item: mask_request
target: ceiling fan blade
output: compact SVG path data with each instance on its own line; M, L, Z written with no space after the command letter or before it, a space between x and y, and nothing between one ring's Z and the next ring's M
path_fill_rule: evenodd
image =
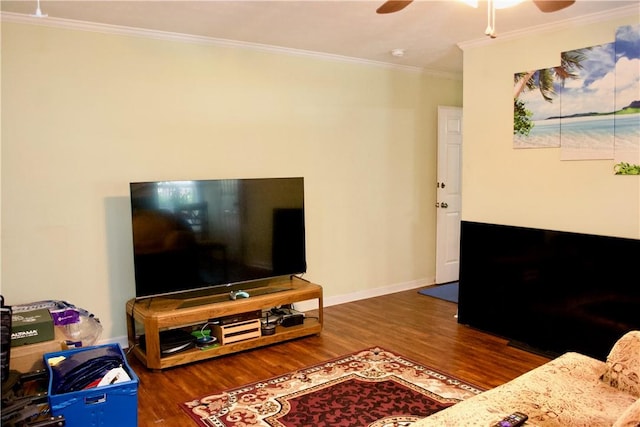
M403 9L410 4L414 0L388 0L375 11L379 14L384 14L397 12Z
M576 0L557 0L559 1L551 0L533 0L534 4L538 7L538 9L545 13L554 12L561 10L572 5Z

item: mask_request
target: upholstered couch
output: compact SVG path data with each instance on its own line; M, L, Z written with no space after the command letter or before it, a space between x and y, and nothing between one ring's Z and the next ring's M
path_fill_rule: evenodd
M519 411L529 415L526 426L572 426L597 427L601 426L630 427L640 427L640 331L632 331L620 338L612 348L605 362L577 353L569 352L507 383L468 399L415 423L412 427L441 426L482 426L489 427L511 413Z

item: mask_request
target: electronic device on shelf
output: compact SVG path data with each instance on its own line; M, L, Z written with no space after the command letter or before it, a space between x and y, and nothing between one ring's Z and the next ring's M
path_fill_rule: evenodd
M306 268L304 206L304 181L302 177L285 178L232 179L212 180L136 182L130 183L136 298L166 295L188 298L243 291L253 295L252 289L264 286L264 280L304 273ZM235 293L236 298L247 295Z
M159 332L161 358L162 357L167 356L193 348L196 346L196 338L188 332L181 329L169 330ZM146 351L146 336L142 334L139 338L139 343L141 348Z
M287 307L276 307L272 308L263 314L264 323L276 324L285 327L289 327L303 324L305 316L302 312L296 310L289 306Z
M212 324L225 325L242 322L249 320L259 319L262 314L262 310L252 310L254 311L245 312L221 317L210 320L209 323Z

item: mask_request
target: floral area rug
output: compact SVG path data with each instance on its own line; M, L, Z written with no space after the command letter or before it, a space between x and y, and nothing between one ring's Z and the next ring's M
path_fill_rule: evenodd
M382 427L409 426L414 422L479 393L483 390L454 377L437 371L380 348L372 348L338 358L271 379L208 395L186 402L180 405L199 426L234 427L259 426L313 427L326 426L338 427L357 426Z

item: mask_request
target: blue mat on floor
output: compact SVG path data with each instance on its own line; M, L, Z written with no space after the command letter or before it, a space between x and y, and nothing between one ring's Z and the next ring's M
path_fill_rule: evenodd
M456 282L446 283L448 284L430 286L426 288L419 291L420 294L434 297L448 301L458 303L458 295L459 285L457 281Z

